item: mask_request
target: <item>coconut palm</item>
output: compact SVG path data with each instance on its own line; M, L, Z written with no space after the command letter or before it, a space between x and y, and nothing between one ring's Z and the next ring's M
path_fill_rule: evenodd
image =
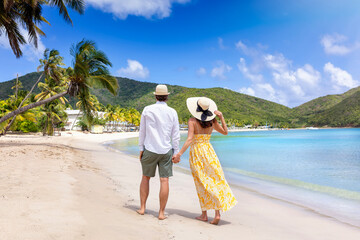
M110 75L108 68L111 64L111 63L103 52L97 49L94 42L85 40L82 41L73 46L71 50L71 54L74 58L73 63L73 67L67 69L67 74L68 88L62 92L47 98L20 108L4 116L0 120L0 124L8 119L35 107L48 103L56 99L63 97L68 94L71 96L76 97L83 103L83 112L87 119L92 119L92 109L87 100L90 98L90 89L93 87L106 89L115 95L118 88L118 83L116 79Z
M59 10L59 14L68 22L72 24L72 21L68 13L67 6L81 14L84 12L85 6L85 0L0 0L0 35L5 34L7 37L12 50L17 57L21 57L22 55L21 45L28 43L21 31L20 26L22 26L28 32L29 40L36 48L38 41L38 35L46 35L39 27L40 24L44 22L49 24L46 19L42 15L42 9L44 5L56 6Z
M49 136L53 135L54 130L54 126L63 121L66 120L67 116L66 112L64 111L65 109L65 105L61 104L60 99L56 99L56 100L51 102L44 105L42 109L42 113L44 122L43 129L43 135L49 135Z
M79 110L79 112L76 117L75 119L77 119L79 117L80 113L82 113L86 107L85 106L91 111L93 116L97 115L97 112L100 108L99 102L96 96L91 94L90 93L89 98L83 100L79 100L76 104L76 106ZM92 121L92 118L85 118L87 117L83 118L83 122L86 122L87 126L89 126L93 123L87 121ZM76 121L74 121L73 126L72 124L71 131L75 125Z
M115 127L115 120L116 122L118 117L117 115L117 111L116 107L109 105L108 104L107 108L105 116L104 116L107 122L113 123L112 130L110 131L113 131Z
M21 81L18 80L18 73L17 75L16 82L14 86L12 87L11 88L11 89L15 89L15 97L17 100L18 96L18 90L22 88L23 88L23 86L21 82Z
M42 69L44 70L38 79L24 98L19 105L18 108L22 107L24 103L31 95L34 89L38 84L43 77L44 75L49 78L51 78L58 82L59 82L62 75L60 66L64 65L63 61L63 57L60 56L58 51L53 49L54 50L49 51L47 48L44 52L44 58L39 60L40 64L37 69L38 71ZM4 135L8 131L14 122L15 120L15 116L10 122L6 128L3 133Z

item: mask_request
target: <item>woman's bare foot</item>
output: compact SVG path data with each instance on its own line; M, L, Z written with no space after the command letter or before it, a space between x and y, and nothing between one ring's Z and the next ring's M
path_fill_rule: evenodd
M138 214L143 215L145 214L145 209L140 209L136 211Z
M218 224L220 221L220 216L215 216L214 218L210 223L214 225L218 225Z
M198 217L195 218L198 220L207 222L208 221L207 212L208 211L202 211L202 214Z
M199 217L196 217L196 219L202 221L207 222L208 220L207 216L200 215Z
M218 225L218 224L220 221L220 211L219 210L215 210L215 216L213 220L214 221L209 222L214 225Z
M165 220L167 218L164 213L165 212L159 212L158 219L161 220Z

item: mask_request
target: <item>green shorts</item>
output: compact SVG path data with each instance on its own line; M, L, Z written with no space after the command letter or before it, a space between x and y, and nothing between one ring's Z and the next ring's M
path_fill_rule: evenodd
M154 153L145 149L141 159L142 170L144 176L153 177L155 176L156 168L158 165L159 176L162 178L167 178L173 176L172 169L172 165L173 165L172 161L173 151L172 149L168 152L165 154L160 154Z

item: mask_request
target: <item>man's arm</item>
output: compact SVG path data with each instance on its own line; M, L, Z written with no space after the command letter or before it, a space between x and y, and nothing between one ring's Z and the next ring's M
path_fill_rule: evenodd
M179 123L178 116L175 110L175 119L172 130L172 144L174 151L174 155L178 153L179 151L180 134L179 129Z
M144 144L146 133L146 124L145 109L144 109L142 114L141 115L140 125L139 134L139 143L140 157L139 155L140 160L141 160L144 149Z

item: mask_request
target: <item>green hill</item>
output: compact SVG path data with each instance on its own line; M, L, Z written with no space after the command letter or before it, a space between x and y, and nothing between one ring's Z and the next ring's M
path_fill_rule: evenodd
M343 94L335 95L330 95L312 100L297 107L292 109L282 105L262 99L221 88L208 88L204 89L194 88L189 88L173 85L168 85L170 93L168 104L177 110L180 119L184 120L191 116L186 107L186 98L196 96L206 96L213 99L217 103L219 108L227 118L236 119L243 123L252 123L256 121L262 124L285 123L292 123L291 126L308 126L312 125L321 126L360 126L359 120L360 116L359 111L360 87L354 88ZM117 96L113 96L109 92L99 89L94 89L93 92L102 104L120 105L122 107L133 107L140 111L146 106L155 102L153 92L157 84L137 81L126 78L117 78L120 88ZM15 91L10 89L15 83L15 79L0 83L0 99L5 99ZM23 84L25 90L29 90L33 84L39 77L41 73L31 73L18 78ZM39 92L37 88L35 92Z
M316 126L322 126L326 125L330 126L345 127L360 126L360 88L358 88L358 91L356 91L351 95L345 98L337 104L325 110L319 114L314 114L309 117L308 122Z
M359 122L360 116L359 112L360 108L360 103L359 105L360 97L360 87L350 89L350 90L342 94L330 95L322 97L317 98L301 105L293 109L291 116L295 122L296 121L303 123L307 123L311 125L322 126L328 125L329 126L360 126Z

